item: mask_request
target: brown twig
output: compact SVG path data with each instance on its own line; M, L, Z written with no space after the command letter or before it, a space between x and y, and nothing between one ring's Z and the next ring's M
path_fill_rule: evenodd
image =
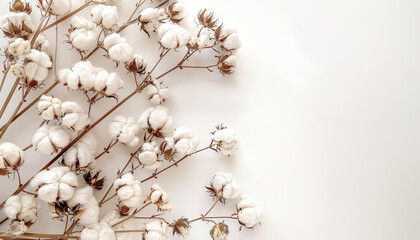
M0 139L2 138L5 133L12 122L14 117L15 117L23 103L25 102L25 100L31 89L32 88L28 87L22 98L12 115L2 129L0 135Z

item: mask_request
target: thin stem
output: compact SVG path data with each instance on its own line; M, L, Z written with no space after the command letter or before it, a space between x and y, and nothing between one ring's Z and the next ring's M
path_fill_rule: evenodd
M22 150L25 151L26 151L32 147L34 146L31 144L29 145Z
M111 141L107 147L103 149L105 150L104 151L100 153L100 154L95 157L95 160L99 158L103 155L110 152L108 151L119 142L117 141L119 140L115 140L115 143L114 140L111 140Z
M182 67L182 64L192 56L196 51L197 50L195 50L190 53L191 52L187 52L186 54L180 62L180 63L175 66L162 74L157 77L156 79L159 79L165 76L171 72L177 69Z
M23 97L16 108L14 112L8 121L3 128L0 134L0 139L2 138L5 133L12 122L13 118L15 117L23 103L25 102L25 99L29 93L31 89L32 88L27 88L27 89Z
M10 62L5 70L2 80L0 87L0 91L1 91L3 86L5 82L5 80L7 76L10 69L10 65L11 67Z
M46 11L45 10L46 15L42 16L41 20L36 31L32 37L32 39L30 43L30 45L32 48L35 42L38 37L38 36L41 32L41 29L44 22L48 15L49 16L50 16L50 12L51 6L53 2L54 1L50 1L48 4Z
M210 149L214 146L211 144L210 146L203 148L194 152L190 154L185 155L185 156L180 159L176 161L172 164L161 170L142 180L141 183L145 182L153 178L156 178L157 176L158 175L172 167L177 166L178 166L179 163L184 160L190 156L205 150Z
M2 106L1 110L0 111L0 120L3 115L11 99L14 94L19 82L19 78L16 78L16 79L13 86L12 87L5 101Z
M16 238L16 236L9 236L7 235L11 233L1 232L0 233L0 239L15 239L34 238L36 239L43 238L58 239L56 238L67 239L77 239L80 237L60 234L47 234L29 233L25 233L21 235L18 236L21 238Z
M111 226L113 228L118 225L134 217L135 217L135 215L142 211L144 209L151 204L153 203L150 202L144 205L139 209L136 209L131 215L120 221L116 223Z

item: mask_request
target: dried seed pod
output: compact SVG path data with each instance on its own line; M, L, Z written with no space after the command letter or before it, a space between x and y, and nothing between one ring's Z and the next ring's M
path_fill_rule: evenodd
M232 55L225 55L221 57L220 57L219 61L217 65L218 68L223 75L229 75L234 73L237 65L237 60L236 56Z
M24 12L28 14L30 14L32 10L30 4L24 1L19 0L15 0L11 2L9 6L9 10L12 12Z
M105 177L101 178L99 178L99 173L102 171L98 171L95 173L92 172L94 171L89 171L83 176L87 184L88 184L98 190L100 190L103 188L105 180Z
M210 232L211 237L212 235L213 240L226 240L229 233L229 226L226 224L222 222L219 223L214 225Z
M187 13L185 9L179 2L175 2L168 5L167 12L169 17L174 23L178 23L184 19L187 15Z
M190 227L190 223L187 218L181 218L174 222L173 227L173 235L177 234L180 236L185 237L189 235L191 226Z
M199 11L197 17L201 25L208 28L213 28L217 26L218 18L213 11L210 10L205 8Z

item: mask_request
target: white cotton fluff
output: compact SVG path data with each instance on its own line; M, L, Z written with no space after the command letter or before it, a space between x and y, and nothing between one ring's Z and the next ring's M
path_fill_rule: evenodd
M100 210L99 209L98 203L96 199L93 195L93 188L89 186L86 187L78 189L75 191L73 197L66 203L71 207L73 207L79 204L81 204L80 205L79 209L84 211L80 217L78 222L84 226L88 226L94 224L98 222L99 214Z
M72 0L46 0L48 1L43 1L43 6L45 9L46 10L50 1L53 1L50 7L50 11L55 15L61 16L67 13L71 10L72 4Z
M209 41L210 39L209 34L203 33L198 37L191 37L188 43L188 46L194 49L201 50L208 46Z
M38 51L39 50L32 49L30 53L26 55L25 59L26 65L25 63L24 70L26 75L29 80L34 80L38 82L38 85L42 83L46 78L48 74L48 70L52 67L52 63L50 58L46 53Z
M109 126L109 132L112 137L117 139L122 143L127 145L131 147L135 146L139 144L140 140L136 135L137 134L139 130L139 126L132 117L117 116L113 118L113 120Z
M75 173L71 171L68 167L64 166L54 167L53 168L44 170L35 175L30 184L31 187L37 190L39 198L47 202L64 201L68 200L72 197L77 186L77 177Z
M217 172L214 176L211 183L211 186L215 192L215 193L218 198L227 199L233 199L238 197L241 193L241 189L239 185L235 179L234 179L230 173Z
M127 217L123 216L120 215L119 211L115 210L113 210L109 212L102 218L101 222L105 222L112 226L116 224L118 224L112 228L114 229L112 230L116 231L115 236L116 234L116 240L132 240L136 236L135 233L129 232L116 232L119 231L132 230L138 228L138 224L133 220L135 219L128 219L127 221ZM120 223L122 220L126 220L124 222Z
M61 123L68 128L72 129L74 131L79 131L84 130L89 123L90 121L88 117L88 115L76 102L70 101L65 101L64 103L63 101L61 108L62 114Z
M161 20L163 20L164 19L166 14L164 9L154 8L146 8L140 12L139 19L142 25L142 28L147 32L156 32L159 27L161 24Z
M5 174L11 173L14 169L18 167L23 163L24 159L24 154L23 150L14 144L9 142L4 142L0 144L0 167L1 171Z
M151 188L151 192L149 198L152 203L158 206L158 209L161 211L171 211L173 207L173 206L170 200L170 194L160 187L159 184L155 183L156 184L153 184Z
M164 107L160 106L156 106L158 107L153 107L146 110L140 117L138 122L139 122L140 127L149 131L154 131L154 132L162 134L164 136L169 135L173 130L173 121L172 117L168 115L168 109Z
M86 51L90 50L96 45L97 37L95 30L94 32L95 27L94 23L82 17L77 16L73 16L71 20L71 26L74 28L70 34L70 37L72 45L77 49L81 51Z
M88 133L71 147L66 151L63 157L63 164L69 167L73 171L80 170L90 166L95 162L95 158L94 154L97 146L97 142L92 133Z
M10 66L10 72L11 72L13 76L21 78L22 77L25 75L24 69L18 65L14 64Z
M159 27L158 34L160 38L160 42L162 46L169 49L173 49L185 46L188 42L191 36L190 32L183 28L177 25L170 23L165 23Z
M116 94L117 92L122 86L124 82L118 77L117 73L110 73L110 74L105 70L101 70L96 74L95 78L94 89L99 92L105 95L106 96L111 96Z
M101 222L92 225L88 228L84 228L81 233L81 240L116 240L115 233L113 229L111 227L108 222L104 221L99 221Z
M8 45L7 50L8 48L9 53L15 56L25 55L31 52L31 49L30 42L21 38L18 38L13 41L9 42Z
M145 88L146 95L149 101L154 104L158 105L163 103L168 97L169 96L169 92L168 88L162 88L161 84L159 81L155 80Z
M70 88L68 89L75 90L82 89L86 91L90 91L94 87L96 75L96 71L93 65L88 61L79 61L73 66L72 70L68 69L63 69L59 71L58 75L58 79L62 82Z
M25 195L21 197L14 195L7 199L3 210L5 214L9 219L22 221L26 223L35 223L37 219L37 212L41 205L35 200L34 196L30 195Z
M112 26L116 24L118 19L118 11L116 7L117 6L107 6L102 4L96 6L91 10L91 14L93 21L99 25L101 25L105 28L108 29L112 28Z
M126 44L126 39L121 37L118 33L113 33L105 38L104 41L104 48L108 50L108 53L111 59L124 62L129 61L132 59L132 48L127 42Z
M169 228L168 224L165 222L161 220L157 220L159 221L153 221L146 224L145 227L146 231L143 236L145 240L168 240L169 238L169 233L168 235Z
M175 152L183 156L189 154L193 153L197 148L199 144L199 140L194 136L192 131L190 128L184 127L178 127L174 132L174 144Z
M1 16L0 20L0 24L1 28L7 32L15 33L14 29L9 29L9 23L21 31L20 36L25 37L29 35L35 31L35 26L33 25L31 17L26 13L24 12L10 12L5 15ZM22 26L26 26L25 28Z
M180 22L188 16L188 13L183 5L179 2L175 2L168 5L168 13L171 20L176 23Z
M57 98L50 96L42 95L37 105L37 108L42 118L47 121L56 119L60 117L61 117L61 108L62 102Z
M221 47L229 51L234 51L240 48L241 46L241 41L238 34L235 29L231 28L222 27L220 31L220 33L218 39L220 42Z
M135 179L135 178L132 173L127 173L118 178L114 181L114 189L116 189L116 191L120 199L122 204L128 207L133 207L135 208L140 206L142 202L141 198L142 192L140 185L140 181Z
M48 51L50 44L46 37L42 35L39 35L36 40L33 46L33 48L38 50L44 52Z
M66 129L60 126L58 126L45 124L39 128L32 138L32 143L36 150L40 153L44 155L50 155L62 148L66 147L70 142L70 136Z
M141 150L139 153L138 158L140 162L143 166L144 168L152 170L156 169L161 165L161 161L158 161L159 149L154 141L150 142L147 142L142 145Z
M245 194L240 197L240 198L236 206L238 213L238 221L243 225L248 228L252 228L263 221L264 215L263 207L262 209L255 200L255 199Z
M29 228L24 221L20 221L17 220L13 221L12 221L9 227L9 232L15 236L17 236L21 235L25 233L29 230Z
M219 144L219 147L223 155L228 156L233 155L236 153L238 146L239 141L237 136L235 132L232 128L223 128L225 129L217 130L214 134L213 140Z

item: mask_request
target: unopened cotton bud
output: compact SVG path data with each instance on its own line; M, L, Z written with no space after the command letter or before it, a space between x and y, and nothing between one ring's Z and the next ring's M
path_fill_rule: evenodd
M52 63L50 58L46 53L38 51L39 50L32 49L30 53L26 55L25 60L25 64L24 69L26 76L31 83L29 83L29 86L34 87L36 87L40 85L46 78L48 74L48 70L52 67Z
M226 156L230 156L235 154L237 150L239 141L237 136L235 132L232 128L221 128L214 132L214 135L213 140L218 143L218 146L222 154Z
M138 133L139 129L139 125L135 122L134 118L130 117L127 118L123 116L116 116L113 120L109 126L109 132L112 137L117 139L124 144L125 144L132 147L137 145L140 141L140 139L135 135Z
M64 148L70 141L70 136L68 132L63 127L45 124L39 128L32 138L32 143L37 151L44 155L50 155L62 148Z
M188 42L191 36L190 32L183 28L177 25L169 23L165 23L159 27L158 33L160 38L160 42L162 46L169 49L173 49L185 46Z
M220 58L218 63L217 66L221 73L229 75L234 73L238 64L236 56L232 55L225 55Z
M30 53L31 49L30 42L21 38L18 38L13 41L9 42L8 46L7 48L9 53L15 56L25 55L29 53Z
M4 142L0 144L0 175L6 175L11 173L23 163L24 159L24 154L23 150L14 144L9 142Z
M147 223L145 227L146 229L145 234L144 232L143 239L146 240L165 240L169 239L168 233L169 227L169 226L166 222L162 220L157 220L159 221L154 221Z
M167 87L165 88L162 87L160 82L156 80L151 83L145 88L146 94L147 97L150 102L157 105L161 104L165 101L169 94L169 91Z
M136 179L135 178L132 173L127 173L118 178L114 181L114 187L121 201L121 203L128 207L138 207L140 206L142 202L141 198L142 192L140 185L140 181Z
M161 25L161 19L162 21L165 17L165 11L164 9L152 8L146 8L140 12L139 19L139 21L142 25L142 29L146 32L156 32L160 25Z
M71 10L71 6L72 0L47 0L45 1L41 1L44 11L46 11L48 6L50 3L50 1L53 1L50 6L50 11L52 14L60 16L65 14L69 12Z
M173 22L177 23L181 21L185 18L188 16L186 15L188 15L186 10L182 4L178 2L176 2L168 5L168 11L167 11L170 18Z
M116 6L110 6L102 5L103 4L95 6L92 10L91 14L93 21L98 24L103 26L104 28L108 29L112 28L112 26L116 24L118 19L118 12Z
M25 12L9 12L8 14L4 15L0 18L0 24L1 28L7 37L21 37L26 38L35 31L35 26L33 25L31 17Z
M160 137L166 136L172 132L173 130L173 121L172 117L168 115L168 109L160 106L156 106L158 107L153 107L148 109L143 113L139 119L139 123L140 127L146 130L150 133L153 133L155 136Z
M211 228L210 234L213 240L226 240L229 233L229 229L228 225L222 222L221 223L215 224L212 229Z
M222 199L233 199L238 197L241 193L241 189L239 185L235 179L234 179L230 173L217 172L214 176L211 182L211 186L209 189L217 198Z
M88 114L75 102L69 101L65 101L64 103L63 101L61 108L62 114L61 123L68 128L72 129L74 131L80 131L86 128L90 121L88 117Z
M263 221L263 218L264 214L263 210L254 199L248 195L244 194L240 198L236 206L238 213L238 219L239 223L247 228L252 228Z
M52 167L54 168L44 170L36 174L30 183L31 187L35 189L38 193L38 197L42 200L49 202L60 201L64 201L68 200L73 196L75 187L77 186L77 177L75 173L70 171L68 167L65 166L61 167Z
M37 105L37 108L42 118L47 121L56 119L61 116L61 106L62 102L57 98L50 96L42 95Z

